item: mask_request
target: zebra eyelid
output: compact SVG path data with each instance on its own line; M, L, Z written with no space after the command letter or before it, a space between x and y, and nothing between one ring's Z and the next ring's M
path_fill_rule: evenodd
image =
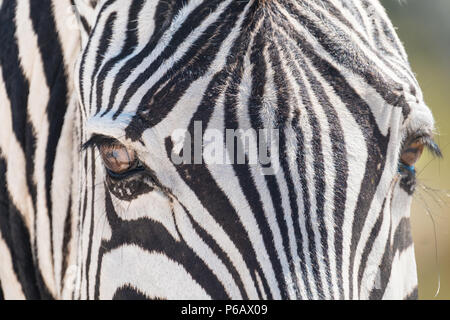
M94 134L90 139L81 146L81 151L84 151L90 148L102 146L101 145L105 146L120 145L121 145L121 142L120 142L116 139L104 135Z

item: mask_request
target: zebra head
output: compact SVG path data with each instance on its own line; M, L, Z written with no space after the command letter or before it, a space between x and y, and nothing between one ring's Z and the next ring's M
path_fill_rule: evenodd
M417 296L417 278L409 218L410 205L415 183L414 165L425 145L438 152L432 139L434 120L408 63L406 54L384 10L376 0L265 0L236 1L230 0L151 1L103 0L82 17L84 47L77 66L78 140L83 147L72 180L79 181L79 217L76 265L75 298L116 298L144 296L150 298L261 298L288 299L408 298Z

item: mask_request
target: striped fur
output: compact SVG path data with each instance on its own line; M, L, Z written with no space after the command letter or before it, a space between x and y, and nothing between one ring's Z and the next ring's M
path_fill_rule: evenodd
M375 0L219 0L162 1L114 0L86 1L70 0L10 0L2 2L0 14L0 112L3 124L0 130L0 294L7 298L109 299L113 298L222 299L396 299L417 297L417 280L409 220L411 193L397 169L403 141L416 131L431 132L435 124L407 61L407 56L382 6ZM279 129L280 135L279 154L274 155L280 169L273 175L261 175L262 165L238 164L228 165L174 164L170 157L174 149L173 131L184 128L194 136L196 120L206 129ZM109 177L96 147L80 148L95 135L112 137L136 152L147 171L119 180ZM70 27L71 8L77 9L78 30Z

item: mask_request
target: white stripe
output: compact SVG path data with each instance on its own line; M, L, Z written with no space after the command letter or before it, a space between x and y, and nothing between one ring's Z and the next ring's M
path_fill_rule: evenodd
M274 236L277 251L282 254L281 258L282 262L286 267L293 264L297 273L299 283L293 283L293 279L286 279L287 283L291 285L291 290L293 285L299 288L301 297L306 298L306 294L304 280L298 268L300 264L299 257L297 252L298 248L294 234L290 203L287 197L288 193L282 170L278 170L276 177L282 197L282 203L284 215L288 229L290 251L293 261L288 261L284 253L284 249L280 235L282 235L278 227L278 223L275 219L275 211L270 200L270 195L266 183L261 175L261 167L251 167L252 176L255 182L259 187L258 191L260 192L261 200ZM250 61L250 50L244 58L243 78L240 84L240 90L238 98L239 105L236 109L239 121L239 127L244 130L252 128L249 116L248 103L251 94L252 82L252 69ZM273 78L273 70L270 70L271 78ZM295 298L292 291L290 293L292 298ZM295 138L291 136L287 139ZM294 178L294 182L299 181ZM252 44L248 46L251 48Z
M347 3L347 8L344 8L341 2L342 1L330 0L342 15L350 23L352 28L360 33L368 43L373 45L373 38L369 36L366 31L366 27L367 17L361 14L362 22L358 20L354 12L349 8ZM356 4L357 1L353 1L351 5L354 5L353 10L359 12L357 9ZM326 6L322 6L323 9L326 10Z
M136 246L126 245L110 251L103 258L100 279L100 300L109 300L113 298L117 290L125 285L130 285L151 298L162 298L170 300L176 299L185 300L210 299L211 298L204 290L181 265L169 259L164 255L159 253L146 251ZM141 276L145 274L146 277L144 282Z
M372 11L374 16L385 22L395 39L395 43L396 43L400 51L400 53L404 61L407 61L407 54L404 47L401 42L396 33L391 21L388 16L385 9L381 4L379 1L373 0L369 0L370 2Z
M78 262L77 260L79 257L78 252L79 238L79 207L82 203L80 194L82 189L81 167L83 163L81 154L77 148L72 148L72 158L73 172L71 176L72 180L71 192L72 200L72 206L71 211L72 215L70 223L71 227L70 233L71 237L69 244L68 254L65 258L67 262L67 268L63 282L63 286L60 290L60 297L63 299L72 299L72 294L75 290L76 281L79 274ZM78 141L78 145L81 145L79 134L80 129L79 127L80 123L77 100L77 96L73 95L72 100L69 106L68 114L74 111L73 126L74 145ZM60 162L56 159L55 165Z
M360 96L369 106L376 120L378 126L382 134L386 136L389 129L391 118L391 113L385 111L396 109L389 105L375 89L368 85L363 78L344 66L337 64L331 55L326 51L314 37L310 36L307 30L297 21L284 9L280 7L280 12L286 17L295 28L299 32L305 36L306 40L310 42L317 54L338 70L339 70L346 80ZM378 66L378 70L384 70L393 80L405 85L405 82L400 79L378 59L369 53L363 52L368 56L372 57L371 61Z
M202 239L196 232L189 220L187 214L179 204L175 202L174 209L175 215L180 232L183 236L183 239L186 243L199 257L208 267L211 271L219 280L224 287L228 295L232 299L242 300L242 297L238 287L228 269L214 252Z
M369 239L371 231L377 220L380 214L385 197L387 197L386 203L383 212L383 222L376 240L372 246L374 248L368 258L368 265L372 264L378 266L381 261L388 235L389 229L392 223L392 215L390 198L394 187L393 177L397 175L398 151L398 144L400 140L400 121L393 121L390 133L390 141L386 155L386 165L382 174L379 182L365 222L361 232L360 238L356 248L356 252L353 271L353 282L354 294L359 294L356 292L357 284L357 274L361 261L361 254ZM400 120L402 117L401 110L397 108L393 113L394 119Z
M52 4L58 37L60 41L65 64L67 86L69 90L68 95L69 102L74 88L74 83L75 63L79 55L81 47L80 39L78 29L74 30L68 19L72 18L71 0L52 0Z
M208 169L219 187L227 197L239 218L240 223L243 227L248 235L251 244L256 255L257 261L261 268L274 296L279 299L280 295L274 272L262 238L261 232L248 202L244 195L234 171L232 165L209 165ZM239 254L233 262L237 268L250 299L258 297L255 285L251 280L251 276L243 258ZM215 107L214 112L208 125L208 129L215 129L224 132L224 99L222 94Z
M226 9L233 0L226 0L219 5L216 11L208 16L201 24L198 28L193 30L187 37L184 42L180 45L172 56L161 64L157 71L152 74L148 79L134 94L123 111L126 113L134 113L141 102L141 100L151 87L178 62L191 47L197 39L201 37L207 28L217 21L219 17ZM140 75L138 72L134 72L121 87L117 96L115 104L112 112L116 111L123 99L125 92L136 78ZM149 65L159 54L162 49L167 47L168 41L162 40L158 45L139 67L140 70L145 70Z
M381 61L386 61L384 71L388 68L392 70L392 72L401 78L405 76L404 82L407 81L413 83L417 86L417 82L412 74L409 70L409 65L407 61L404 57L398 55L398 53L392 45L391 41L386 39L385 34L382 27L378 25L380 21L376 20L373 21L378 33L378 43L373 43L371 46L367 38L365 39L369 44L369 46L362 41L354 30L345 25L338 19L328 12L327 9L322 7L319 11L328 20L341 29L352 41L350 42L357 44L362 49L367 50L367 57L372 60L375 55ZM380 59L375 53L383 56ZM384 51L388 50L389 54ZM358 30L355 26L351 26ZM373 40L374 41L373 37L369 37ZM388 67L387 63L391 65ZM383 45L383 48L379 47Z
M76 20L72 11L71 0L52 0L53 15L55 20L58 37L60 41L64 60L68 93L67 92L68 109L64 119L64 124L56 152L54 168L54 172L74 172L74 170L67 171L67 166L74 166L77 157L72 153L67 152L67 150L77 150L73 147L82 143L73 141L76 121L76 95L73 91L74 87L74 68L80 49L80 39ZM62 277L62 267L65 258L69 267L74 265L75 240L75 232L71 232L72 237L69 241L69 252L67 257L63 257L63 242L65 231L65 221L68 210L68 198L70 194L74 195L72 183L72 175L57 174L53 176L51 195L53 206L53 211L57 213L52 215L53 231L54 261L55 263L54 268L56 283L56 288L59 298L63 298L65 288ZM72 196L72 208L76 208L75 203L78 199ZM72 214L72 219L74 219L75 214Z
M6 90L1 65L0 68L0 113L2 116L2 123L0 126L0 148L7 164L6 182L11 199L14 205L21 213L26 227L30 234L30 238L34 239L34 230L32 227L34 223L34 211L31 197L29 193L26 175L26 162L24 153L14 133L12 125L11 105Z
M85 56L84 61L83 70L80 70L82 78L83 95L84 107L88 112L91 111L92 107L89 103L89 99L90 93L93 89L93 85L92 80L93 74L97 60L97 51L104 32L106 27L106 23L112 13L120 11L118 7L123 2L116 2L115 5L110 5L106 10L102 12L98 22L96 26L95 25L96 31L91 34L89 38L90 44L83 53Z
M417 284L417 268L415 258L414 250L414 246L412 245L405 250L401 253L397 252L392 262L392 267L390 277L384 294L382 298L388 300L399 299L404 299L405 295L409 294L416 288Z
M312 65L310 61L304 57L308 64L314 75L322 85L327 94L331 104L335 109L341 124L346 124L341 126L343 132L346 150L346 158L348 165L348 171L346 197L345 210L346 216L342 218L344 220L342 232L343 237L343 241L342 245L343 249L342 256L343 260L342 271L342 276L345 298L348 298L349 291L348 272L350 242L356 204L360 191L360 186L364 176L366 160L368 156L366 143L360 127L348 109L330 86L320 75ZM333 279L335 276L333 270L332 272Z
M376 66L379 72L384 72L383 76L387 75L394 81L401 84L404 83L392 69L387 67L383 61L371 52L371 49L364 45L361 40L357 37L355 33L347 30L344 34L348 36L348 40L335 37L334 39L338 45L345 47L350 57L346 60L354 69L359 70L367 68L372 65ZM329 53L325 51L318 40L312 36L309 36L310 33L283 8L279 9L289 20L293 22L292 25L299 30L305 30L301 33L308 36L305 38L312 43L314 47L321 55L325 57L329 56ZM302 9L298 3L296 3L297 9L306 14L307 14L309 19L321 27L321 31L324 33L333 35L337 33L330 24L323 23L323 19L316 16L307 10ZM368 59L364 62L367 64L363 66L357 64L352 58L358 58L362 59L357 51L361 51ZM327 19L330 19L330 13L327 14Z
M100 66L95 75L94 82L92 86L86 86L92 94L92 101L86 101L86 104L90 103L89 108L95 110L103 105L104 107L108 100L109 99L102 100L100 106L96 105L97 98L97 94L98 76L102 69L108 61L107 57L118 55L125 46L125 43L127 32L126 26L128 26L128 17L131 4L131 0L126 7L125 6L116 11L116 18L113 24L112 29L112 36L109 40L109 45L106 52L102 53L103 58L104 58ZM112 81L116 78L113 76L107 76L106 79ZM92 75L91 73L95 71L89 71L89 82ZM95 61L101 58L96 54ZM123 1L119 3L123 6ZM98 49L96 45L92 44L92 45ZM102 33L106 31L103 30ZM105 95L102 96L105 98Z
M97 13L96 8L94 8L90 5L91 1L81 0L74 0L75 5L77 9L77 10L81 17L85 18L85 20L90 27L93 27ZM88 34L84 28L80 23L79 29L81 34L81 40L83 49L84 47L87 43L88 39ZM97 7L100 8L99 4Z
M93 201L95 204L97 210L102 213L106 212L103 207L102 209L99 204L95 202L97 195L97 189L102 187L96 185L96 180L92 180L92 170L96 170L92 163L92 154L96 158L96 149L90 149L86 151L87 163L87 168L84 187L86 190L87 195L85 204L83 199L83 210L85 207L85 211L81 211L80 221L84 217L84 221L81 221L82 224L80 237L81 241L81 250L79 252L83 260L82 268L81 293L81 299L83 300L87 299L87 284L89 277L90 265L85 265L89 257L89 246L92 240L90 232L91 224L95 224L95 217L92 212L96 213L93 209ZM98 178L97 173L94 179ZM100 196L99 200L103 200Z
M189 2L186 6L182 8L178 14L173 20L170 27L168 29L161 37L162 41L152 50L151 54L144 59L141 64L139 68L141 70L145 70L163 51L171 40L173 36L181 26L190 13L196 9L204 1L200 0L194 0ZM115 104L112 111L115 109L118 104L120 104L124 97L126 92L130 85L132 83L141 75L137 72L133 72L124 82L119 89L116 98ZM109 90L105 90L105 94L112 91L112 83L107 83ZM142 38L144 36L140 34L139 40L140 42ZM137 54L140 51L136 51ZM115 69L116 72L119 69ZM140 43L144 44L143 42Z
M62 290L62 268L65 259L68 259L68 265L73 264L72 260L63 255L63 242L65 235L65 223L68 212L69 199L72 195L72 179L72 173L77 164L74 164L74 156L73 152L76 152L78 144L73 140L73 133L75 122L76 103L73 99L68 108L65 117L60 139L57 147L54 165L54 174L52 183L51 194L52 203L53 207L52 222L53 231L52 235L54 252L54 269L56 284L56 292L61 298ZM71 233L72 236L70 240L69 253L76 249L72 247L75 234ZM71 197L72 203L78 200L75 197Z
M354 7L359 13L362 18L364 27L366 31L365 32L366 35L372 45L373 45L374 41L373 36L372 24L366 12L362 7L361 5L361 1L352 1L352 5L354 5Z
M91 245L90 263L87 267L88 274L83 275L85 279L89 278L89 299L94 299L97 272L101 246L103 241L111 240L112 232L106 213L106 192L110 192L105 189L105 172L101 169L105 167L97 150L94 149L95 161L95 168L90 169L95 171L95 181L91 181L92 185L89 184L84 187L91 193L95 190L93 205L94 205L93 212L89 211L86 214L93 217L90 219L86 218L89 222L89 230L90 228L90 224L93 224L93 233L91 237L90 234L86 233L87 238L83 239L86 249L90 241ZM110 193L114 207L120 210L118 203L121 202ZM127 211L129 217L131 212L136 212L129 208ZM88 207L91 206L92 198L91 196L90 202ZM83 256L85 262L87 258L87 255ZM88 176L90 176L90 170L88 170ZM123 220L132 220L128 218ZM130 203L126 206L129 207Z
M292 154L290 164L291 172L294 183L298 182L297 203L298 207L300 231L303 237L302 240L302 248L308 279L308 284L311 289L314 299L318 299L316 285L311 267L312 266L309 249L309 241L306 229L304 210L304 203L302 189L307 186L300 185L301 180L298 171L295 154ZM299 87L298 83L294 80L294 76L289 67L284 67L286 73L291 80L291 84L293 87L293 92L295 101L294 105L300 110L299 127L302 128L305 137L312 137L311 127L307 117L307 112L303 101L299 94L303 89ZM295 149L290 150L296 153L300 151L298 149L299 145L295 133L288 133L286 136L288 140L287 143L295 144ZM296 65L297 69L301 69L297 61L291 61ZM282 50L281 54L286 62L287 58ZM282 32L281 27L278 31ZM305 138L304 144L307 143ZM300 278L302 282L304 279ZM293 142L292 139L296 139Z
M325 228L327 232L328 260L323 262L331 264L330 265L332 284L337 284L336 274L335 272L336 268L334 256L335 252L334 241L334 229L335 225L334 214L334 192L333 187L335 183L336 174L335 169L335 164L333 160L333 154L332 143L330 135L331 134L326 112L312 90L311 95L312 101L312 105L322 106L320 108L315 108L317 120L319 124L320 128L322 154L323 158L324 172L319 175L323 175L325 188L323 197L324 199L323 218L325 223ZM328 287L328 282L325 277L323 280L326 297L332 298L330 289ZM308 64L309 69L314 73L312 65ZM338 293L338 288L334 286L334 293ZM316 74L313 74L317 81L320 81ZM337 143L345 143L345 141L340 141ZM323 257L319 255L319 259L323 259Z
M156 9L155 3L151 1L146 1L139 15L138 20L138 43L133 53L117 62L114 66L108 73L105 77L103 84L103 92L101 100L102 102L102 107L105 108L109 102L109 98L113 93L113 84L116 78L115 77L124 65L129 61L137 56L148 44L155 29L155 21L154 17ZM112 40L114 45L117 41L114 36Z
M53 269L53 258L51 255L51 246L50 223L48 215L46 196L46 180L45 171L47 146L49 125L46 110L49 97L49 90L47 85L38 43L37 36L34 31L30 22L30 9L28 0L19 0L17 4L16 19L16 25L18 37L19 57L27 79L30 85L28 100L28 113L35 132L36 140L36 150L34 160L34 181L36 185L37 197L36 230L37 258L44 281L53 295L56 295Z

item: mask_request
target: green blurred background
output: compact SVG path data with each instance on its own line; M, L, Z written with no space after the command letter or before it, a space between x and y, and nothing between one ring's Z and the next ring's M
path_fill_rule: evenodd
M424 299L450 299L450 199L449 195L450 183L450 0L381 0L397 30L399 36L406 48L413 70L416 74L425 96L425 100L432 110L434 114L439 135L435 138L444 153L444 159L435 159L429 154L425 154L417 165L418 179L419 184L413 200L412 220L419 279L419 298ZM440 293L435 297L437 291L439 273L440 275ZM436 246L438 258L436 260ZM435 245L435 232L437 245Z

